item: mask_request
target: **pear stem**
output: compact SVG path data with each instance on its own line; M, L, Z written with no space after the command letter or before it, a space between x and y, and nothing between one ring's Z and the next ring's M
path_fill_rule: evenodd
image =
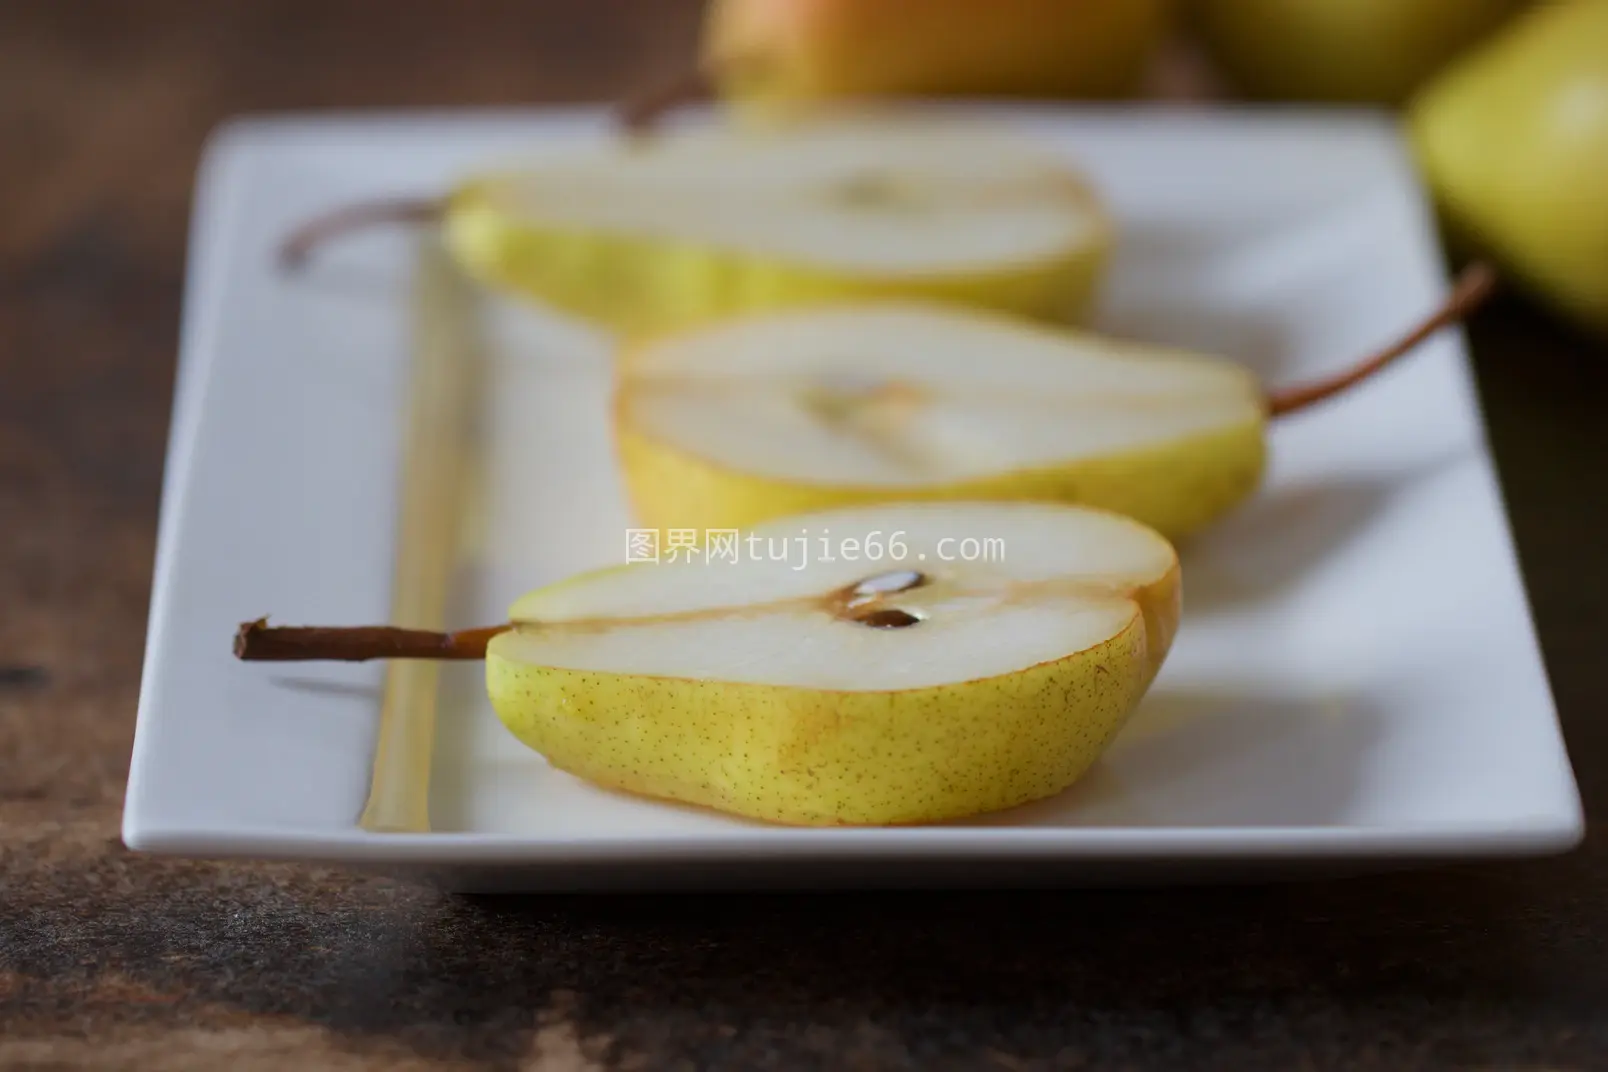
M297 227L281 244L279 256L281 264L288 269L300 266L317 246L328 240L350 232L382 224L424 224L437 222L441 218L444 206L440 200L396 198L368 201L346 206L314 218Z
M713 92L712 80L706 71L698 67L689 67L663 83L639 95L623 99L617 103L615 111L616 120L622 129L632 135L647 134L658 121L678 107L707 99Z
M1494 268L1486 262L1474 262L1461 273L1446 301L1437 310L1395 342L1335 375L1309 383L1268 392L1266 403L1270 415L1276 417L1298 412L1338 394L1374 375L1417 347L1441 329L1466 317L1483 304L1495 288L1497 277Z
M488 642L494 636L513 627L506 624L447 633L387 626L341 627L269 627L265 618L241 624L234 639L234 655L244 661L360 661L401 658L444 660L484 660Z
M239 625L233 644L234 655L244 661L362 661L399 658L442 660L483 660L490 638L515 627L513 623L446 632L386 626L330 627L320 626L270 627L265 617ZM907 620L897 621L879 616L883 598L929 583L928 575L918 571L899 570L871 576L829 594L827 604L849 619L880 627L914 624L917 618L902 611L893 611ZM660 620L684 616L697 617L708 614L708 610L658 616Z

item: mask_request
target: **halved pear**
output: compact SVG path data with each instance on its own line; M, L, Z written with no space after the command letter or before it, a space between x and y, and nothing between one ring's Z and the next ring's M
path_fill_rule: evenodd
M697 529L742 528L776 516L855 503L897 500L1039 500L1082 503L1127 514L1173 537L1193 532L1253 492L1264 469L1266 400L1257 379L1232 362L1030 324L1015 319L920 303L886 301L756 316L640 345L625 355L616 399L618 448L637 517L645 527Z
M1074 321L1086 308L1110 247L1112 226L1097 196L1074 166L1022 138L973 123L880 114L831 116L762 130L723 125L668 131L644 143L613 143L470 181L447 200L442 215L447 243L464 265L480 278L624 331L661 330L748 310L851 297L921 296Z
M1170 646L1180 612L1179 568L1172 545L1151 529L1109 512L1044 504L942 503L849 509L778 521L745 534L735 560L637 563L585 574L521 598L512 608L513 629L492 638L486 651L488 693L506 727L557 767L602 785L767 820L798 824L885 824L935 821L996 810L1057 793L1080 777L1115 735L1154 678Z

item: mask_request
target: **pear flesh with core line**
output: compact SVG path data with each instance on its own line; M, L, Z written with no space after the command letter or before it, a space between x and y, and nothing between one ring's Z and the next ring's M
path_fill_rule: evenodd
M1124 513L1173 537L1199 529L1254 491L1265 466L1266 401L1258 380L1236 364L971 312L916 303L870 303L754 317L648 343L626 353L616 402L618 447L637 519L647 528L739 529L770 518L864 501L1035 499L1080 503Z
M1066 161L1021 139L973 123L864 115L827 117L764 131L723 127L661 133L645 144L610 145L487 176L462 187L444 207L444 237L458 259L478 278L622 330L643 331L688 325L740 311L854 297L919 296L1060 319L1077 319L1089 302L1111 246L1111 225L1095 193Z
M511 608L515 629L492 638L487 649L487 685L494 707L510 731L561 769L603 785L761 819L796 824L880 824L936 821L1001 809L1057 793L1077 779L1106 747L1152 682L1171 644L1181 610L1178 563L1171 544L1150 528L1107 512L1045 504L933 503L850 509L781 520L753 531L762 540L811 540L808 563L742 556L736 563L642 563L596 571L527 595ZM987 539L1001 550L989 560L964 561L952 548ZM880 562L836 553L850 544L878 547Z

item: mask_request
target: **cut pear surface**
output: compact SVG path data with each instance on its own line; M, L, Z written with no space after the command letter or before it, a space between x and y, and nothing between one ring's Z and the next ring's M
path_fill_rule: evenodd
M1226 511L1256 487L1264 465L1265 396L1254 376L1233 363L928 303L872 302L754 316L646 343L625 355L617 401L619 447L637 516L645 526L696 529L742 527L785 514L859 502L926 499L1027 499L1082 503L1128 514L1172 536L1186 534Z
M1102 511L1032 503L930 503L847 509L780 520L746 533L735 561L693 559L627 565L589 573L525 596L510 611L515 628L492 639L487 652L488 693L507 728L557 767L601 784L762 819L799 824L921 823L995 810L1060 792L1087 769L1126 720L1158 672L1177 626L1181 596L1176 555L1164 537L1135 521Z
M614 144L487 176L464 186L448 204L446 238L462 262L482 277L628 330L663 329L743 310L854 296L919 295L1044 316L1077 317L1103 269L1112 229L1095 193L1068 162L1020 138L969 122L879 115L831 117L762 129L723 125L667 132L643 144Z

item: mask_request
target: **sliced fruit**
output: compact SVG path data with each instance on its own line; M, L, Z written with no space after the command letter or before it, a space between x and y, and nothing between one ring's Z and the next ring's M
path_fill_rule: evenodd
M587 574L524 597L512 607L513 628L490 639L486 677L492 702L509 730L560 768L602 785L797 825L917 823L992 811L1056 793L1072 783L1100 754L1148 688L1167 653L1180 613L1176 554L1164 538L1132 520L1099 511L1053 505L952 503L891 506L829 512L777 522L749 533L735 562L636 563Z
M1035 499L1084 503L1128 514L1171 535L1189 532L1232 506L1256 487L1264 464L1264 400L1258 381L1238 366L936 306L886 302L758 317L644 345L627 356L617 401L618 445L636 514L644 526L701 529L743 528L770 517L855 502L938 499Z
M1124 513L1177 538L1205 525L1253 493L1264 469L1266 420L1328 399L1380 370L1485 299L1494 281L1488 265L1468 269L1443 307L1391 345L1331 378L1269 394L1245 368L1229 360L1131 343L974 310L917 302L864 302L752 316L634 346L623 354L615 407L618 450L638 520L646 527L683 530L737 529L787 514L867 502L938 500L1024 500L1081 503Z
M684 326L739 311L857 297L918 296L1062 319L1077 319L1088 304L1110 248L1112 227L1094 191L1066 160L1013 135L977 123L858 112L759 130L726 124L664 132L644 142L615 142L475 178L437 205L383 204L350 208L308 224L285 244L292 261L335 232L389 218L438 217L448 245L471 273L484 281L629 333Z

